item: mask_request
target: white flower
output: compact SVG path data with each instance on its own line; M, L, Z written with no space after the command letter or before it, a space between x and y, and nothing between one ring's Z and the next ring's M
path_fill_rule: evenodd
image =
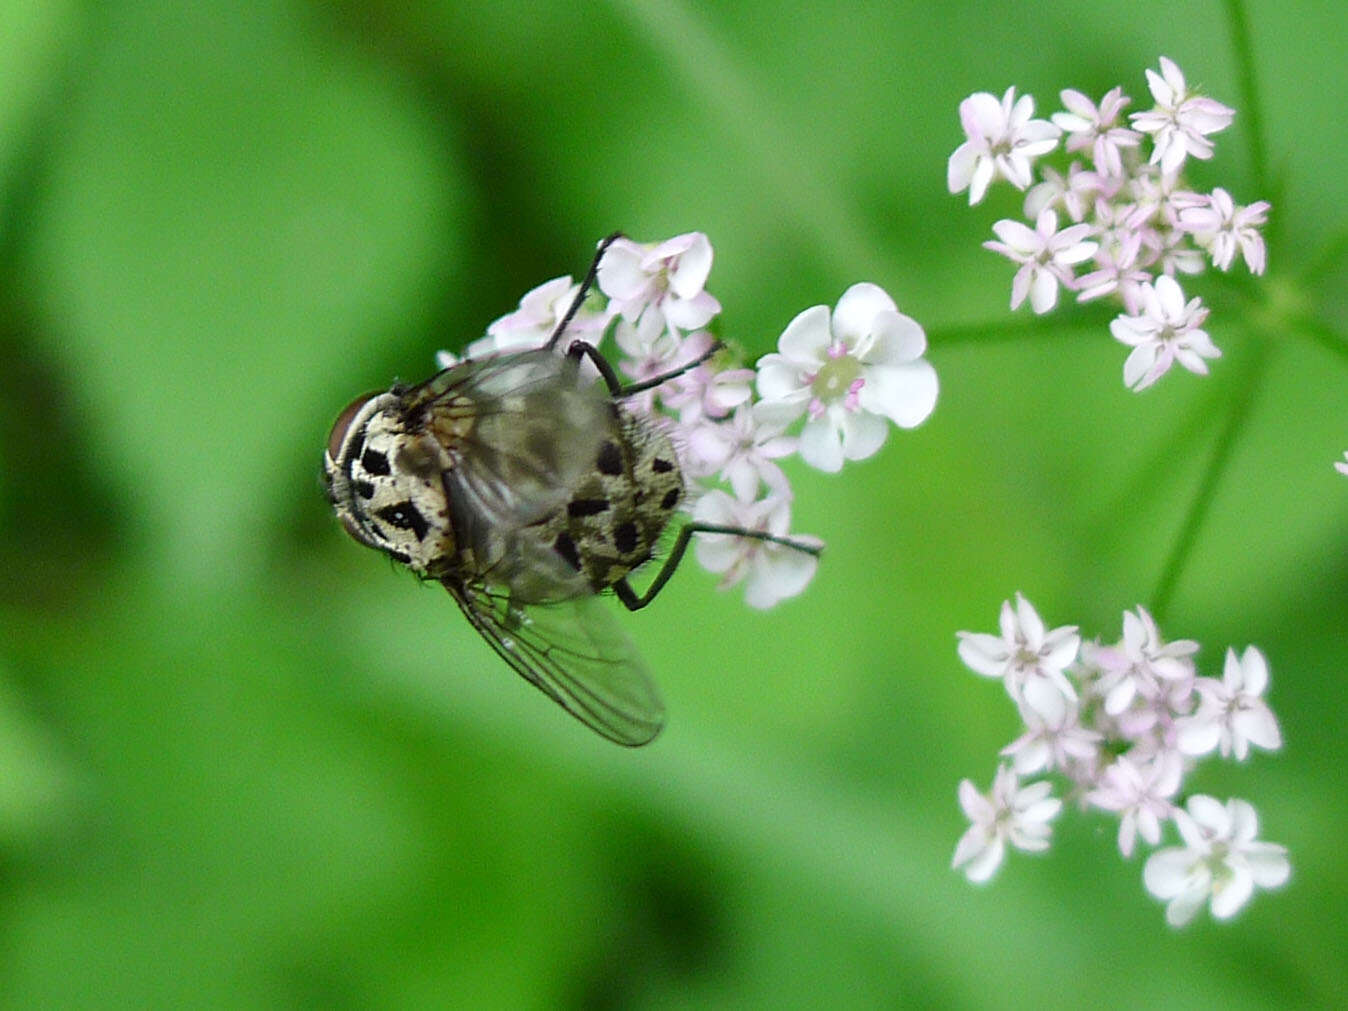
M757 420L752 407L744 403L727 419L695 425L686 431L686 441L695 476L706 476L717 473L730 485L736 498L746 502L755 499L762 484L770 490L784 493L788 486L783 470L773 461L797 451L798 439L782 434L782 426Z
M1039 213L1034 230L1020 222L1008 219L999 220L992 228L1001 241L987 241L982 245L1022 265L1013 279L1011 305L1013 311L1029 296L1033 310L1040 314L1048 312L1056 305L1059 283L1070 288L1073 283L1073 266L1090 258L1097 250L1097 242L1087 241L1092 229L1090 224L1074 224L1058 232L1056 212L1046 208Z
M619 369L635 382L640 383L674 370L678 362L692 359L685 351L685 341L675 332L668 329L659 313L651 312L641 315L635 324L619 317L614 330L615 341L623 357L619 361ZM635 402L648 413L654 409L655 389L648 389L635 396Z
M840 470L845 459L864 459L877 451L888 436L886 418L907 429L921 423L933 410L939 389L935 371L922 356L927 344L924 331L913 319L898 312L893 300L875 284L859 283L846 290L832 315L823 304L803 311L790 322L778 341L779 352L766 355L758 362L758 389L762 400L755 408L757 421L785 425L808 413L800 439L800 454L808 464L830 473Z
M1061 800L1050 797L1051 785L1043 780L1018 789L1018 777L1011 767L1002 765L997 772L991 792L985 798L968 779L960 781L958 793L960 805L972 823L957 843L952 860L952 868L962 868L970 881L983 882L989 879L1001 863L1007 842L1023 851L1041 851L1048 848L1051 829L1049 823L1061 808Z
M1345 461L1337 461L1333 464L1337 470L1344 475L1348 475L1348 452L1344 452Z
M1214 145L1206 136L1226 128L1235 116L1233 110L1212 99L1192 94L1188 91L1183 73L1173 61L1160 57L1161 75L1146 69L1148 85L1156 104L1152 110L1133 114L1130 118L1135 129L1153 135L1154 146L1149 163L1159 164L1163 172L1172 173L1179 169L1188 155L1201 159L1211 159Z
M1078 301L1084 302L1116 292L1128 313L1136 313L1141 309L1143 288L1151 282L1153 276L1139 265L1138 259L1142 246L1142 235L1131 231L1116 242L1103 243L1095 255L1095 268L1076 279Z
M695 550L698 561L711 572L723 574L719 587L724 590L744 579L746 604L759 609L770 608L783 599L799 594L814 576L818 563L816 555L784 544L723 534L705 533L697 535ZM715 488L699 498L691 513L697 522L764 532L783 538L789 528L789 502L784 496L775 494L756 502L741 502ZM821 548L823 542L807 535L792 535L793 541Z
M694 426L703 418L724 419L732 410L751 401L755 372L751 369L719 369L707 360L700 365L681 374L661 388L661 401L665 407L678 412L682 426ZM684 340L680 358L684 362L695 360L711 350L714 338L705 331L698 331Z
M1001 636L960 631L958 649L961 660L974 672L983 676L1002 678L1011 699L1027 705L1051 724L1062 725L1069 704L1076 705L1078 695L1063 671L1077 658L1081 640L1076 626L1064 626L1048 632L1034 607L1018 592L1014 608L1010 601L1003 602L999 620Z
M1199 274L1206 270L1206 262L1202 251L1189 243L1189 234L1178 228L1153 228L1143 229L1142 233L1145 248L1144 255L1150 269L1173 277L1176 273Z
M1172 815L1173 807L1168 799L1178 790L1184 772L1181 757L1173 752L1161 752L1145 763L1136 763L1127 755L1121 755L1103 769L1096 788L1086 794L1086 800L1100 808L1120 813L1118 843L1121 854L1130 859L1139 833L1153 847L1161 841L1161 822Z
M1202 677L1194 683L1200 697L1198 712L1179 722L1179 747L1189 755L1202 755L1217 747L1223 757L1233 754L1238 761L1246 759L1251 744L1268 751L1281 747L1281 734L1276 719L1262 697L1269 680L1267 661L1259 649L1250 645L1238 659L1234 649L1227 650L1222 681Z
M488 326L486 338L474 342L469 348L469 357L479 357L491 353L541 347L550 337L569 309L580 288L569 276L562 276L543 283L523 296L518 309L497 319ZM567 336L582 339L603 332L609 317L604 313L589 310L583 305L568 326Z
M1204 360L1219 357L1221 353L1201 327L1209 312L1197 297L1185 303L1183 291L1173 278L1162 274L1153 285L1142 285L1142 311L1136 315L1121 315L1111 322L1110 329L1116 339L1133 347L1124 365L1124 382L1132 390L1139 391L1153 384L1176 362L1196 374L1206 374L1208 370Z
M1224 271L1229 268L1239 250L1252 274L1263 274L1266 264L1266 249L1259 227L1265 224L1270 204L1266 201L1258 201L1245 207L1237 207L1226 189L1218 187L1207 197L1180 210L1178 216L1179 226L1193 234L1195 242L1209 251L1214 266Z
M1135 612L1123 612L1123 641L1115 648L1100 648L1093 651L1093 660L1100 672L1096 690L1103 695L1105 711L1113 717L1123 713L1138 695L1149 702L1159 701L1166 694L1167 682L1174 683L1193 679L1194 671L1191 656L1199 650L1199 644L1191 640L1179 640L1169 643L1163 641L1153 618L1145 608L1139 606Z
M1023 775L1044 771L1062 771L1074 776L1090 775L1099 756L1103 735L1080 724L1080 710L1075 707L1066 708L1059 719L1050 722L1029 705L1021 705L1020 714L1027 731L1000 751L1001 755L1012 759L1016 772Z
M1056 147L1060 130L1048 121L1031 119L1034 108L1033 98L1027 94L1016 101L1015 88L1011 86L1000 100L988 92L975 93L962 101L959 108L960 119L967 138L949 157L947 176L948 189L953 194L968 188L970 205L981 201L989 184L997 177L1005 178L1022 191L1032 182L1031 161Z
M612 308L630 322L635 322L645 313L653 309L670 327L685 331L695 330L706 325L720 310L720 302L703 290L712 265L713 250L706 234L691 231L657 244L642 244L620 237L610 245L598 269L598 286L612 300Z
M1062 176L1049 165L1040 166L1039 173L1042 180L1027 191L1023 206L1025 219L1035 220L1044 209L1064 210L1072 222L1081 222L1094 202L1101 197L1108 198L1113 195L1113 188L1096 172L1084 169L1075 160L1069 167L1067 177Z
M1060 91L1060 98L1068 111L1052 114L1051 121L1068 134L1065 144L1068 153L1090 148L1095 168L1102 174L1117 178L1123 175L1121 148L1136 147L1140 142L1141 134L1118 124L1119 114L1132 100L1123 93L1121 87L1115 87L1105 94L1097 108L1084 93L1071 89Z
M1255 887L1271 888L1283 884L1291 874L1286 848L1275 844L1257 841L1257 816L1251 804L1233 797L1224 805L1208 795L1195 795L1187 802L1187 809L1174 812L1174 819L1185 846L1161 849L1150 856L1144 868L1144 886L1157 898L1168 902L1166 917L1171 926L1179 927L1189 922L1208 898L1212 915L1222 920L1233 916L1251 896Z

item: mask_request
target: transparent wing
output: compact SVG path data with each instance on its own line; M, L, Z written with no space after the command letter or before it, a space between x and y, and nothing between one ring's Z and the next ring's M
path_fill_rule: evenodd
M649 673L638 652L598 597L588 596L546 604L512 605L506 596L479 585L466 586L444 583L472 625L515 670L587 726L609 740L627 746L640 746L654 739L664 724L664 708Z
M404 393L403 405L411 425L424 427L450 454L454 463L441 474L457 543L472 554L479 572L511 587L517 602L572 598L593 592L586 577L541 539L536 525L546 522L570 501L576 490L594 471L602 443L619 438L617 418L606 390L580 379L575 362L549 349L500 355L459 365Z
M593 468L600 443L613 436L616 424L608 395L595 384L579 380L576 363L550 349L503 354L459 365L406 392L404 402L406 411L424 410L428 421L456 456L456 466L446 477L449 494L462 511L496 527L526 526L565 503L572 488Z

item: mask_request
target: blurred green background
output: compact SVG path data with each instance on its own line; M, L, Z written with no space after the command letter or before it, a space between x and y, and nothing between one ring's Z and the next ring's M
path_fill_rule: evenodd
M1257 193L1248 108L1220 4L781 3L480 2L3 0L0 5L0 919L0 1004L10 1007L1176 1006L1237 1008L1337 1003L1348 986L1345 711L1348 484L1330 465L1348 446L1348 360L1328 348L1344 330L1343 264L1300 276L1342 229L1346 13L1339 2L1251 5L1272 191ZM346 539L318 486L320 452L333 416L357 392L427 375L436 348L459 349L539 281L585 268L597 238L617 228L650 241L697 228L712 237L724 333L760 355L797 311L873 279L928 328L943 392L932 420L836 478L795 468L796 526L830 542L818 580L803 597L760 615L690 564L647 612L621 616L658 674L671 722L653 747L626 752L590 734L504 668L446 599ZM1013 855L991 887L975 888L950 869L962 776L986 787L1017 720L1002 691L958 664L955 630L993 630L1000 601L1022 589L1050 622L1117 637L1121 611L1151 599L1232 407L1247 410L1161 627L1203 643L1200 669L1216 675L1225 646L1258 643L1270 659L1284 752L1201 769L1189 788L1253 801L1266 838L1291 847L1294 879L1228 924L1171 931L1101 815L1064 812L1046 856ZM943 187L962 97L1015 84L1050 112L1059 89L1124 87L1145 108L1144 68L1174 57L1193 82L1240 112L1195 183L1275 202L1267 308L1212 294L1211 334L1226 353L1205 381L1178 371L1144 396L1127 393L1104 313L1008 314L1010 268L978 245L1020 200L1007 192L972 210ZM1280 312L1324 320L1320 345L1278 325Z

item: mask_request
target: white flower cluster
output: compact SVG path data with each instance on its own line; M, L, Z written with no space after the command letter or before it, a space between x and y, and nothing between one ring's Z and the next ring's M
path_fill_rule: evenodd
M1022 787L1020 777L1052 774L1066 782L1068 796L1084 807L1110 812L1119 818L1117 844L1123 857L1131 858L1139 836L1153 848L1161 842L1163 825L1172 820L1184 845L1155 851L1144 866L1144 884L1153 895L1168 902L1167 921L1183 926L1207 900L1215 917L1231 917L1250 897L1254 888L1283 884L1291 871L1284 847L1257 841L1257 819L1251 805L1233 797L1225 805L1206 795L1191 795L1182 808L1176 800L1185 776L1202 758L1215 753L1242 761L1253 747L1272 751L1282 746L1278 724L1263 698L1268 682L1267 662L1257 647L1227 651L1222 679L1198 676L1193 660L1199 644L1185 639L1166 643L1149 613L1143 607L1123 615L1122 640L1111 645L1083 641L1074 625L1048 630L1030 602L1020 595L1002 605L999 635L959 631L959 656L975 674L1002 679L1025 724L1025 733L1005 747L990 796L982 796L968 779L960 782L959 800L972 825L958 842L952 863L974 881L987 881L1002 861L1006 844L1031 852L1049 847L1050 823L1062 807L1046 778Z
M1034 312L1044 314L1055 307L1061 287L1083 302L1107 296L1120 302L1125 310L1110 324L1113 337L1132 348L1124 366L1124 384L1136 391L1152 385L1176 363L1197 374L1207 374L1207 360L1221 355L1202 326L1209 312L1199 298L1187 299L1174 275L1201 273L1209 263L1226 272L1240 253L1251 273L1264 273L1267 252L1260 231L1270 206L1265 200L1241 207L1220 186L1207 194L1189 191L1180 172L1188 158L1212 158L1211 135L1229 126L1235 111L1214 100L1192 92L1176 64L1162 56L1159 72L1145 72L1155 107L1123 119L1123 110L1132 100L1116 86L1097 104L1071 88L1059 94L1065 109L1046 119L1033 119L1034 99L1009 88L1001 100L983 91L963 100L959 112L967 139L948 159L947 182L952 194L968 189L970 205L982 200L990 183L1000 178L1025 191L1024 215L1033 225L1005 218L992 226L998 240L983 244L1020 265L1012 284L1012 310L1028 299ZM1034 161L1054 150L1062 138L1067 155L1080 153L1090 161L1072 160L1063 171Z
M877 452L886 439L890 420L906 429L922 422L933 411L938 391L936 372L925 359L926 334L880 287L866 282L849 287L832 313L823 305L807 309L792 320L778 342L778 352L763 356L756 369L734 367L723 350L708 358L716 342L707 328L722 307L705 289L714 255L706 235L694 231L650 245L619 237L610 243L598 268L596 287L569 325L561 353L577 338L598 346L611 329L619 352L618 369L636 385L673 372L677 376L627 399L628 406L658 417L674 442L685 475L696 484L682 502L696 521L784 536L789 533L792 490L777 460L797 452L808 465L830 472ZM817 557L779 543L721 534L702 534L694 551L703 567L722 575L721 588L744 582L747 604L763 609L801 592L816 572ZM524 296L517 310L491 323L485 337L467 346L467 359L546 344L580 289L569 276L552 279ZM444 350L436 356L440 368L451 368L459 359ZM790 534L796 542L820 547L817 538Z

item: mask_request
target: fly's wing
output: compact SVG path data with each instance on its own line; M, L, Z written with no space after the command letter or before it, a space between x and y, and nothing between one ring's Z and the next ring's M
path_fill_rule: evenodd
M472 625L515 670L587 726L611 741L633 747L648 743L658 734L664 723L664 708L644 662L600 599L591 595L547 604L512 605L506 596L480 585L460 585L444 583Z
M575 485L593 469L601 443L612 436L617 424L608 395L595 384L580 381L576 363L553 350L537 350L499 355L460 365L441 373L405 394L405 411L425 410L429 424L446 434L444 440L455 459L455 468L446 477L452 500L457 500L465 512L501 527L527 526L564 504Z
M420 416L453 458L453 466L442 474L456 540L461 547L471 549L479 572L515 589L517 598L560 600L594 592L584 576L541 540L536 527L563 508L595 467L601 444L617 437L617 418L607 393L595 384L580 381L576 362L548 349L500 355L459 365L404 394L404 410Z

